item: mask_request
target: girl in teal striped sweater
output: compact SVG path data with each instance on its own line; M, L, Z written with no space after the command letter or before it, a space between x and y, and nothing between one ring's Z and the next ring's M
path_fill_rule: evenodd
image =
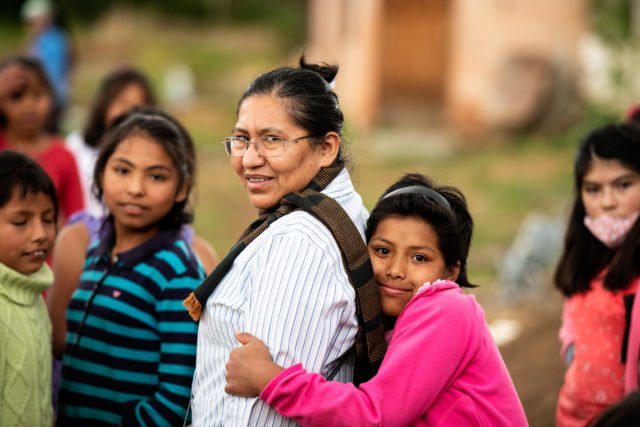
M175 426L183 423L188 404L195 361L197 326L183 309L181 302L204 278L203 270L181 232L182 226L193 219L187 205L195 169L192 142L187 132L175 119L156 109L136 110L125 117L109 131L101 145L94 176L96 194L109 210L109 218L98 240L90 246L79 287L74 293L67 312L67 335L58 412L58 425L125 426L151 425L156 426Z

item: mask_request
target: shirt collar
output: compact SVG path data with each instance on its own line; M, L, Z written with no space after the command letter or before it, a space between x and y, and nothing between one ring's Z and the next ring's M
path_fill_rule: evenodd
M22 274L1 263L0 264L0 294L5 296L15 303L29 306L35 304L37 301L42 299L42 292L53 284L53 274L48 266L45 264L36 272L29 274Z
M128 267L133 267L146 259L154 253L161 247L166 247L169 243L173 243L181 238L181 229L167 229L160 231L148 240L137 246L127 251L118 253L116 255L117 262L121 263ZM96 254L102 262L110 262L111 253L113 244L113 229L109 226L105 233L101 235L101 239L96 249Z
M336 178L321 192L328 196L337 200L343 196L352 194L355 190L352 183L348 172L346 168L343 168Z

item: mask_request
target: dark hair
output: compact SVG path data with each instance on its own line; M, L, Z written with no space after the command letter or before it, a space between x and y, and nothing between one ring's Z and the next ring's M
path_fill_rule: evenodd
M16 64L30 72L34 73L41 82L48 92L52 101L50 110L45 122L46 128L49 132L53 130L55 121L53 104L55 96L52 84L48 78L41 62L37 59L22 55L14 55L16 56L11 56L1 62L0 63L0 70ZM6 127L7 121L6 117L0 109L0 127ZM21 96L27 88L23 88L19 95Z
M329 132L334 132L342 136L344 117L339 105L338 98L331 86L338 72L338 66L325 64L307 64L303 55L299 60L299 68L281 67L260 75L249 86L238 103L238 111L244 99L256 95L273 95L283 100L286 110L296 124L308 131L310 135L317 140L312 143L321 144L321 138ZM343 141L335 162L335 166L343 166L347 161Z
M189 195L195 184L195 154L193 142L188 132L177 120L167 113L157 108L151 107L143 107L134 109L118 118L106 133L100 147L94 170L94 194L98 200L102 200L103 191L102 178L106 164L113 153L122 141L132 135L141 135L146 136L162 146L173 162L179 176L178 189L187 184L187 196L184 201L174 203L173 207L161 221L159 227L163 229L178 228L184 224L192 223L193 214L189 205ZM108 221L112 221L111 214Z
M589 290L591 280L605 268L609 266L603 285L610 290L618 290L625 289L634 277L640 274L640 221L637 221L627 235L621 247L616 250L609 249L590 233L584 224L586 213L581 194L584 177L588 172L594 159L616 160L636 172L640 172L640 129L631 124L618 124L604 126L589 133L579 146L574 165L574 201L565 237L564 249L554 275L555 286L566 296Z
M101 84L93 106L91 108L86 126L84 130L84 140L86 144L92 147L97 147L107 127L105 123L105 117L109 108L122 91L131 85L139 85L142 89L146 98L145 104L149 106L155 106L157 102L153 89L147 77L141 72L132 68L124 68L112 72L104 78Z
M10 150L0 151L0 187L0 207L6 206L17 190L21 198L25 197L29 194L33 194L42 193L50 197L54 210L54 217L58 217L58 202L55 187L49 175L44 171L40 165L24 154Z
M627 395L616 403L610 406L598 415L594 421L590 425L590 427L634 427L638 425L638 421L640 418L640 390L635 390Z
M464 196L457 188L449 186L437 186L428 178L423 175L415 173L405 175L385 191L373 209L369 217L365 234L367 242L371 239L381 221L389 216L414 217L422 220L431 225L438 237L438 246L443 255L447 268L460 262L460 272L456 282L462 287L476 287L468 281L466 268L473 228L473 221ZM417 186L433 190L436 194L434 198L423 194L418 190L385 197L389 193L399 189L413 186ZM440 203L437 193L444 198Z

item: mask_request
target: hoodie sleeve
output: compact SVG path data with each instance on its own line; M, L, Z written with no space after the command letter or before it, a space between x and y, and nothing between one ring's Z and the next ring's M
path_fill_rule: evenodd
M439 398L443 392L450 387L467 362L471 347L477 346L479 333L475 310L455 294L446 292L435 298L421 298L408 304L398 320L392 341L378 374L371 380L358 388L353 385L327 381L321 375L308 373L298 364L288 368L271 381L259 397L285 416L290 417L300 424L306 426L330 425L335 426L413 425Z

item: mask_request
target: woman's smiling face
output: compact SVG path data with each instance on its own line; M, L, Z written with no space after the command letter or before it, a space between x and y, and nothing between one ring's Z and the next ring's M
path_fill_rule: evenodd
M308 139L300 139L299 141L286 144L284 154L274 157L264 157L257 152L255 144L251 144L242 157L231 157L232 167L238 176L253 206L259 209L268 209L277 205L286 194L304 189L312 180L322 167L330 166L336 156L327 156L321 146L313 146ZM286 110L283 101L273 95L253 95L243 100L238 112L238 119L232 135L248 138L252 140L258 137L269 136L279 137L286 141L309 135L307 130L297 125Z
M404 307L424 283L433 282L439 279L456 280L459 272L459 266L447 267L442 253L440 249L437 234L430 224L416 217L388 216L380 221L368 244L368 249L381 298L382 309L385 314L393 317L398 316Z

